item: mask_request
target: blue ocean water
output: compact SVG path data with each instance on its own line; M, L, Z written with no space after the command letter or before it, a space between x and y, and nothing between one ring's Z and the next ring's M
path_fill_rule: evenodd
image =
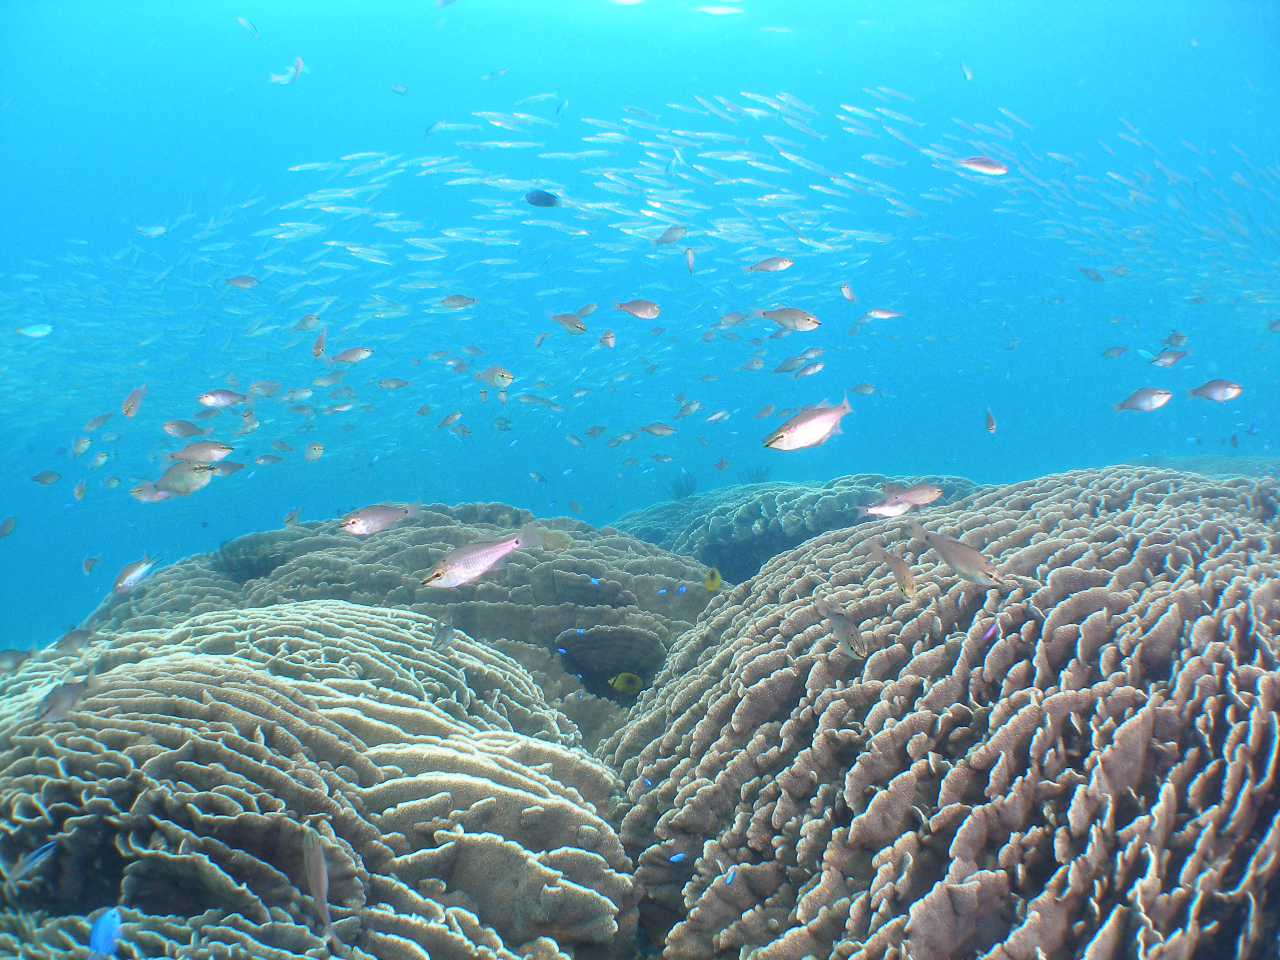
M291 508L314 520L380 501L506 501L552 517L577 506L596 525L663 498L683 468L707 490L763 466L777 479L822 479L854 472L954 474L1000 482L1151 455L1263 455L1276 438L1269 321L1277 319L1277 16L1272 4L689 2L423 3L9 3L0 14L0 409L2 514L18 521L0 547L5 646L44 645L91 612L122 566L149 552L171 560L280 523ZM264 380L314 392L300 413L278 397L252 397L258 428L243 435L233 410L210 421L246 468L187 497L142 504L128 494L180 446L160 424L197 415L200 392ZM779 454L760 442L780 421L756 412L832 401L862 382L840 436L817 448ZM773 340L771 322L710 330L727 312L795 306L817 315L821 328ZM309 349L321 326L330 352L363 345L374 352L345 373L348 398L312 384L333 369ZM1150 385L1174 393L1160 411L1116 414L1111 405ZM1173 330L1186 334L1189 355L1167 370L1146 362ZM1242 384L1241 397L1223 405L1185 395L1213 377ZM515 375L504 406L473 374L493 363ZM771 370L812 347L824 368L801 380ZM575 338L548 317L598 303ZM954 161L979 154L1008 166L999 178L970 172ZM607 438L657 421L677 430L606 447ZM609 309L637 297L661 305L653 322ZM741 272L770 255L795 260L781 273ZM535 187L565 199L547 210L522 200ZM148 392L131 420L120 403L144 382ZM673 223L689 232L670 246L652 242ZM457 312L438 305L455 293L477 301ZM457 410L469 436L436 425ZM680 393L702 408L676 421ZM325 445L318 463L303 461L309 442ZM111 421L89 434L85 422L111 411ZM45 470L62 476L47 487L29 479ZM316 330L293 329L314 312Z

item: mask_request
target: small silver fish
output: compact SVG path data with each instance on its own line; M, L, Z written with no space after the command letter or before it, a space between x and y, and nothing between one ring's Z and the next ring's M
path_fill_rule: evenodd
M328 870L325 857L324 842L318 832L306 826L303 841L304 870L319 917L323 924L326 938L336 944L343 945L331 921L328 900Z
M536 522L530 522L514 536L502 540L479 541L450 551L434 565L423 580L424 585L440 588L449 588L473 581L495 568L500 568L505 564L507 556L516 550L542 546L542 540L536 527Z

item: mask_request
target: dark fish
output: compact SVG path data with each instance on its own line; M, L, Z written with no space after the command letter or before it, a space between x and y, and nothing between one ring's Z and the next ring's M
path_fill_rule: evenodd
M555 195L542 190L535 189L528 192L525 196L525 200L532 206L545 208L554 207L559 204L559 198Z
M71 629L56 642L55 647L58 653L66 655L78 653L93 637L92 631L84 629Z
M328 873L323 842L318 832L308 826L304 832L303 845L304 869L311 894L315 902L318 915L324 926L325 936L336 944L342 944L331 921L328 900Z
M6 871L6 877L4 885L4 893L9 902L14 902L17 895L17 883L24 878L47 863L57 851L57 841L50 841L37 849L21 857L11 870Z

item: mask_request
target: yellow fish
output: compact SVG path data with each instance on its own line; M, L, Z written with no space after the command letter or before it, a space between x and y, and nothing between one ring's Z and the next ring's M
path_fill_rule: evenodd
M618 692L628 696L636 696L644 686L642 678L633 674L623 672L608 681L609 685Z
M704 586L709 593L714 593L719 590L723 581L720 573L716 567L709 567L704 579Z

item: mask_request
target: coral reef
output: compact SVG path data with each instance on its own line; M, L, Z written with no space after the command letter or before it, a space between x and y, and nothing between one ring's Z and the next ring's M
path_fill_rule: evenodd
M818 534L860 522L856 507L876 503L882 496L881 484L891 481L907 485L926 482L937 484L944 492L939 504L954 502L979 489L972 481L955 477L922 477L892 478L876 474L860 474L837 478L822 484L774 482L724 488L663 503L625 515L617 523L618 529L675 553L694 557L705 565L718 567L727 581L739 582L751 578L768 559Z
M545 522L550 548L517 551L505 570L449 591L422 586L422 576L446 551L476 540L506 536L533 519L531 513L497 503L423 507L422 518L361 539L338 530L336 521L304 523L231 540L214 553L191 556L162 569L130 595L110 598L91 618L94 628L106 631L164 630L191 616L218 610L246 609L302 600L339 599L366 605L405 609L438 618L451 611L455 625L476 639L518 641L556 652L566 632L607 626L627 629L596 634L600 643L616 642L586 662L565 661L591 692L608 697L607 679L622 670L648 677L655 672L653 641L636 648L634 637L655 638L661 650L692 625L710 597L702 585L706 568L689 558L674 555L608 527L599 529L565 518Z
M620 787L613 773L578 748L575 725L545 701L535 679L514 660L457 632L444 653L434 647L436 622L418 614L333 600L198 615L169 630L122 633L88 647L72 673L94 677L75 709L55 723L33 720L37 705L68 670L69 658L33 659L0 680L0 853L7 864L52 839L58 846L51 866L16 885L16 904L61 913L89 913L120 901L124 906L126 956L298 958L323 955L323 930L303 867L302 841L308 825L321 833L330 871L329 902L338 936L362 958L403 959L630 956L637 916L630 864L611 824ZM10 915L0 927L0 952L7 956L83 958L87 918Z
M994 561L1002 583L989 590L961 580L924 542L909 540L901 520L876 520L820 535L766 563L756 578L716 597L696 627L673 645L661 674L599 754L620 770L629 792L620 833L644 891L641 923L669 960L700 958L911 960L1258 956L1273 941L1280 852L1280 730L1280 533L1266 519L1277 485L1122 466L1058 475L987 491L916 515L927 530L955 537ZM868 642L865 661L847 654L815 607L819 595L841 605ZM879 541L905 548L919 589L908 601L872 550Z

